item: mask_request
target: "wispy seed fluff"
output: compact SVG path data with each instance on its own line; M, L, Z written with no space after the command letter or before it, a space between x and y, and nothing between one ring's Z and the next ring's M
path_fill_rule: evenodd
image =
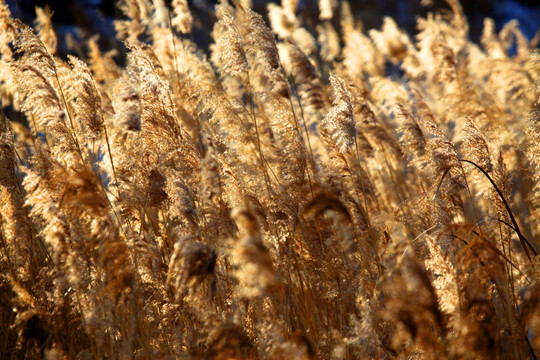
M227 4L220 4L216 6L216 14L219 20L214 27L213 36L216 44L212 46L212 60L223 75L239 76L247 73L249 68L245 52L243 46L243 40L234 18L234 8Z
M237 13L237 23L244 40L245 49L248 60L252 68L252 74L250 73L251 82L255 91L270 92L286 97L288 96L288 86L280 68L280 60L277 48L273 34L266 25L262 16L248 8L243 8L239 7Z
M233 209L231 216L237 225L239 232L237 240L232 253L232 261L238 268L235 275L239 279L240 285L239 292L241 296L248 299L267 294L272 288L278 284L276 274L274 270L272 258L262 239L261 234L256 218L248 204L244 204Z
M319 17L320 20L328 20L332 19L334 14L334 10L337 5L337 1L335 0L319 0L319 8L320 12Z
M327 129L331 134L332 138L338 147L340 152L343 153L347 151L350 147L354 145L357 132L353 115L352 97L343 79L334 74L331 74L329 79L336 96L331 109L322 122L323 128Z
M273 32L277 34L280 39L286 39L290 37L295 29L299 26L295 14L280 6L274 3L267 4L268 14L268 18L270 22Z
M192 22L192 17L189 9L187 0L173 0L172 4L174 16L172 20L172 24L176 29L182 33L187 34L191 32Z

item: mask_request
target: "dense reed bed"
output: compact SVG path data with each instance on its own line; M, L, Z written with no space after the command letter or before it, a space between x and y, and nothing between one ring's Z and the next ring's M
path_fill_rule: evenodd
M528 41L513 21L497 33L492 20L486 19L480 45L469 41L467 20L457 0L447 0L448 9L433 9L426 18L418 18L415 38L404 33L390 17L379 30L364 31L346 2L320 1L320 19L306 21L297 12L297 0L268 4L268 22L245 3L221 1L215 8L210 48L198 48L190 34L198 25L185 0L173 0L170 8L162 1L123 0L119 5L126 17L114 23L125 49L103 52L94 37L81 46L82 57L59 58L50 10L37 8L35 30L10 17L10 9L0 0L0 95L3 109L0 121L0 357L4 359L535 359L540 352L540 161L540 57L536 49L539 38Z

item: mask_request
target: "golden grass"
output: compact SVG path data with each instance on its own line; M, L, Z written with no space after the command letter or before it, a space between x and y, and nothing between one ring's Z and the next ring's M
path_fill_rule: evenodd
M271 27L243 1L231 5L225 0L218 4L210 49L202 49L189 39L195 23L185 0L173 1L171 10L161 2L126 0L119 4L127 19L115 22L119 39L126 42L128 64L121 66L91 38L87 58L56 56L57 41L49 10L37 9L37 32L11 17L8 7L0 0L0 93L2 107L21 117L9 120L2 110L0 132L0 359L533 359L540 350L540 140L540 56L512 21L497 34L487 18L480 46L469 40L467 21L458 0L447 0L451 12L436 11L418 20L418 33L413 40L388 17L381 29L363 32L346 2L320 1L320 23L303 25L294 1L268 5ZM508 55L515 43L516 55Z

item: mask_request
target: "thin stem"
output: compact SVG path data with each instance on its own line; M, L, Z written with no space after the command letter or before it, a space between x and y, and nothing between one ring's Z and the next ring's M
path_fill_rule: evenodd
M84 157L78 140L76 134L76 132L71 114L69 110L69 108L63 92L61 84L59 80L58 74L55 70L54 75L55 73L55 78L57 82L62 101L66 110L66 112L72 132L72 136L77 148L81 161L82 163L84 158Z
M311 142L305 117L302 104L298 92L296 85L295 79L293 74L291 72L290 77L292 86L296 95L299 106L300 112L300 118L302 119L304 131L306 136L306 140L308 145L309 155L309 162L314 178L316 178L316 166L312 149ZM294 120L295 120L295 126L298 136L302 137L299 130L300 125L299 125L295 110L293 105L291 96L289 94L289 101ZM308 180L312 197L314 197L312 181L309 172L307 170Z
M521 231L517 222L509 205L501 191L494 181L486 171L481 167L475 163L469 160L464 159L460 159L461 162L465 162L473 165L481 171L484 175L490 182L496 191L498 195L502 201L513 224L516 232L518 236L528 258L532 264L532 260L528 250L527 249L527 245L529 246L535 256L537 255L536 250L532 247L530 243L524 236Z
M257 119L255 113L254 103L249 74L246 74L248 95L249 100L250 104L250 110L253 121L255 126L256 138L256 145L259 155L262 167L263 167L265 180L267 184L269 193L270 195L270 179L267 170L268 165L263 155L261 145L260 136L258 128ZM277 176L276 179L277 181Z

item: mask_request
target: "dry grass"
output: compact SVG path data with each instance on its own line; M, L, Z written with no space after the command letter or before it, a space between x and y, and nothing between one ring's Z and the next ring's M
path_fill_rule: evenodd
M305 27L296 13L296 0L269 5L269 25L243 1L231 5L224 0L215 8L214 43L204 50L188 39L195 23L185 0L172 1L172 10L159 1L124 0L120 5L127 18L116 23L118 36L127 46L127 64L118 66L113 53L103 53L93 38L87 45L89 57L61 59L56 54L57 40L48 10L37 9L37 32L10 17L9 8L0 0L0 94L3 108L21 116L10 120L1 112L0 132L0 359L535 359L540 350L540 120L540 56L512 22L497 34L488 18L480 45L468 41L468 23L457 0L446 0L451 11L436 11L418 20L418 33L413 40L388 17L380 30L362 31L345 2L321 1L320 22Z

